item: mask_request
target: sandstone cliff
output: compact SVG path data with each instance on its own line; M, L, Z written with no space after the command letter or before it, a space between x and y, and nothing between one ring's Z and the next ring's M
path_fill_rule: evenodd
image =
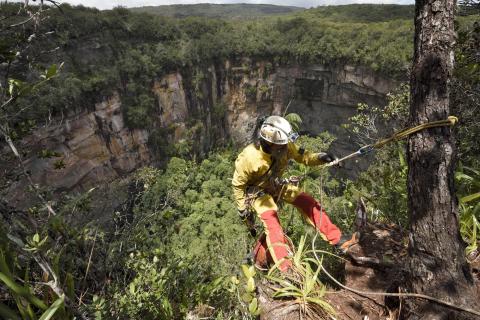
M57 119L52 125L38 129L18 143L24 150L28 150L24 163L36 184L49 186L55 191L84 190L100 182L110 181L147 164L160 162L168 156L164 148L157 148L159 144L174 146L183 143L190 144L191 152L201 157L214 147L221 146L231 142L236 145L242 145L248 141L256 120L259 115L284 114L287 103L294 97L288 111L300 114L304 121L304 130L313 134L327 130L340 138L334 147L337 154L344 154L356 148L339 126L355 113L355 105L360 102L383 106L386 93L398 86L397 82L363 67L343 65L280 66L270 61L257 61L244 59L237 61L227 61L196 70L185 70L169 74L155 81L152 90L156 103L154 130L134 129L126 127L122 111L122 99L119 93L94 106L94 111L85 111L93 107L87 105L83 112L70 115L64 119ZM9 149L3 145L0 169L9 181L5 196L13 206L22 206L25 196L24 191L25 181L17 170L11 170L15 165L8 157ZM153 134L157 134L157 139L152 139ZM162 133L159 139L158 132Z

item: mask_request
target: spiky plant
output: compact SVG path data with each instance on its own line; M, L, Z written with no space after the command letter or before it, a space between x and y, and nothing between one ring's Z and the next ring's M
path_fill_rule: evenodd
M319 260L308 256L309 252L305 248L305 238L303 235L296 250L294 250L292 260L292 265L288 272L280 274L277 267L283 261L280 261L271 268L266 278L275 284L273 298L285 300L284 306L289 307L294 304L298 305L300 314L300 318L306 317L308 319L320 319L335 315L335 310L324 298L326 291L326 286L319 281L319 277L323 258Z
M462 236L468 244L466 251L467 255L468 255L478 250L478 242L480 239L480 182L480 172L471 168L460 166L455 175L456 180L458 184L460 203L460 231Z

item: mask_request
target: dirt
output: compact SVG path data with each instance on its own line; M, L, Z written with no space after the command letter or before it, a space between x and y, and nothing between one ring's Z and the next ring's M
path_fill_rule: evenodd
M346 286L362 292L370 292L383 293L387 292L398 293L398 286L404 282L405 273L403 269L407 255L407 247L408 241L407 237L398 226L390 224L374 223L368 223L363 227L362 236L359 243L350 248L350 256L344 264L344 279L341 279L341 283ZM402 308L402 301L395 297L386 297L382 295L368 295L357 294L342 288L331 281L328 285L328 292L324 298L336 311L335 319L388 320L396 320ZM268 288L260 286L259 295L259 301L264 311L259 319L266 320L282 320L299 319L299 305L286 301L270 300L271 292ZM480 292L480 252L476 252L468 258ZM315 315L309 319L333 319L325 315L321 316ZM310 318L303 315L303 319Z
M344 285L361 292L398 292L398 286L403 280L403 273L401 268L406 252L406 240L400 229L396 225L374 224L368 223L364 228L360 242L349 250L353 259L345 263L345 276ZM400 303L398 299L389 297L369 295L359 295L344 289L340 289L328 294L326 300L337 309L337 319L396 319Z

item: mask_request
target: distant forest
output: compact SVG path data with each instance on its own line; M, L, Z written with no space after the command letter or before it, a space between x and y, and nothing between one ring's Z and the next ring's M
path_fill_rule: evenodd
M170 17L181 18L192 16L214 18L254 18L269 15L285 14L305 10L305 8L290 6L281 6L266 4L220 4L200 3L202 4L184 5L173 5L151 6L146 6L129 9L134 12L147 13Z

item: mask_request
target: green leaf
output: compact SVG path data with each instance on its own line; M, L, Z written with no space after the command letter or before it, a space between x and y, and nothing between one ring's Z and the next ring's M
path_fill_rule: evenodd
M324 310L330 314L334 315L336 313L332 306L328 303L325 301L321 299L311 297L307 297L306 300L309 302L314 303L321 307Z
M295 131L299 131L300 127L300 126L303 122L301 117L296 113L289 113L284 117L291 125L294 130Z
M407 165L403 152L403 151L404 150L399 148L398 150L398 154L401 167L406 167Z
M0 272L0 280L5 283L6 286L14 293L23 297L24 297L33 304L37 306L39 308L43 310L47 309L47 306L39 299L30 293L30 290L26 287L21 286L16 283L13 279L14 278L9 277L3 273Z
M132 282L129 287L130 294L134 295L135 293L135 284Z
M305 236L301 236L300 242L298 246L298 248L295 254L293 259L294 263L294 265L299 266L300 266L301 260L303 253L304 248L306 239L305 240Z
M249 311L252 315L253 314L257 311L258 305L258 303L257 298L253 298L249 305Z
M242 271L246 278L251 278L255 276L255 270L254 266L242 265Z
M46 79L50 79L51 78L57 74L57 66L56 64L52 64L46 71Z
M165 297L162 301L162 305L165 313L168 317L170 319L173 314L171 305L168 299L166 298Z
M10 240L16 244L21 247L24 247L24 245L23 241L19 238L11 234L7 234L7 236Z
M254 292L255 290L255 283L254 278L249 278L247 282L247 284L246 288L247 292Z
M20 320L20 318L14 311L9 308L4 304L0 302L0 315L2 319L11 320Z
M40 241L40 237L38 233L36 233L33 237L33 241L34 243L38 243Z
M14 277L13 276L8 266L8 265L5 253L4 251L0 249L0 272L2 272L8 276L10 277Z
M69 298L72 299L75 297L74 294L74 279L72 274L68 272L66 275L66 293Z
M243 293L241 297L242 301L244 301L246 303L250 303L251 300L252 302L253 297L251 293L246 292L244 293Z
M40 247L44 245L48 239L48 235L40 241L37 246Z
M61 306L63 306L64 301L64 297L62 296L55 301L42 315L39 320L48 320L52 318L53 316Z
M279 290L276 292L275 292L273 296L277 298L284 297L288 297L292 298L293 297L303 297L303 294L297 289L293 290Z
M459 181L464 180L473 181L474 179L474 178L468 175L461 172L456 172L455 175L455 179Z
M11 97L13 94L14 88L16 87L15 82L15 80L14 79L10 79L8 80L9 86L8 92Z
M26 296L30 294L29 290L26 288L16 283L14 279L0 272L0 280L14 293L21 296Z
M461 204L462 203L466 203L469 202L478 198L480 198L480 192L477 193L473 194L472 194L464 197L460 199Z
M256 274L255 268L253 265L249 267L249 272L251 277L254 277Z
M62 247L56 255L55 253L55 255L52 262L52 267L54 271L56 274L60 274L60 260L62 255L65 248L66 247ZM46 239L48 237L47 235Z

